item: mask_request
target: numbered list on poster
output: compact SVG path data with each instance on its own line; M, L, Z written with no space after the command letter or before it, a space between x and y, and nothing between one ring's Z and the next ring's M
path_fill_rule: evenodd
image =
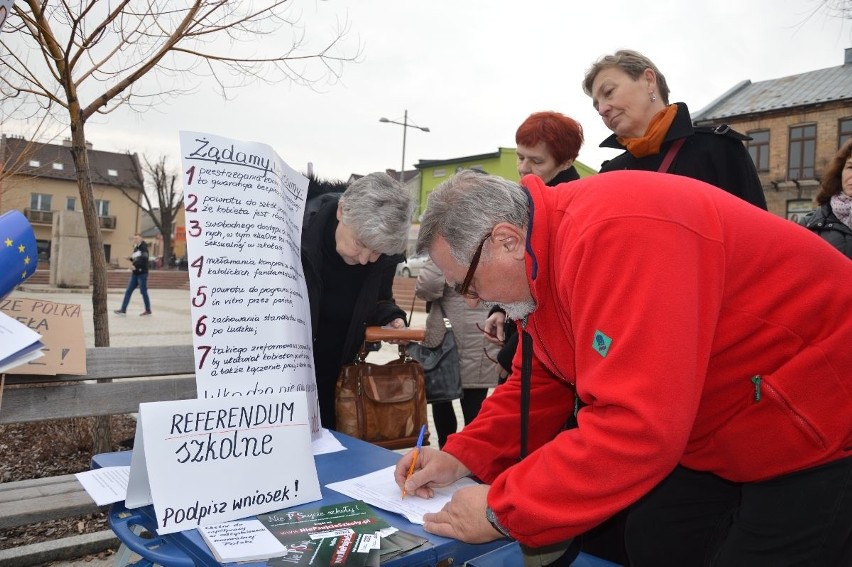
M305 391L308 397L312 432L320 429L313 363L309 303L300 257L301 228L308 180L290 168L269 146L194 132L180 132L192 318L198 398L212 398Z

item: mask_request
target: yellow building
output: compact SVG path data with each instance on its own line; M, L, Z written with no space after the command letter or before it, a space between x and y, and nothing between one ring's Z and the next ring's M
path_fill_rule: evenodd
M40 262L48 261L51 247L53 213L63 210L80 211L81 207L74 164L68 139L64 144L46 144L28 141L20 137L2 135L0 139L0 214L13 209L23 212L32 225L37 242ZM140 230L140 209L127 195L137 199L144 188L143 173L137 155L93 150L89 144L88 157L91 170L92 187L107 263L115 267L130 267L130 262L126 258L131 251L133 235Z

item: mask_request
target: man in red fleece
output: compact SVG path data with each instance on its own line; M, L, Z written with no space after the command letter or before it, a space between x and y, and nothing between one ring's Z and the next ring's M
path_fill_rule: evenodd
M852 263L823 240L798 225L758 209L710 185L680 176L626 170L602 174L551 189L534 176L526 176L520 185L494 176L463 172L438 187L430 196L419 233L418 252L428 252L450 283L473 302L499 303L518 324L523 343L513 362L512 378L487 398L477 419L448 440L442 451L422 450L413 476L405 481L412 454L400 459L395 476L408 492L429 497L432 487L473 475L484 484L460 490L441 512L426 516L425 530L471 543L510 537L531 548L544 548L581 534L630 505L626 541L631 566L750 565L852 565ZM564 428L573 417L578 427Z

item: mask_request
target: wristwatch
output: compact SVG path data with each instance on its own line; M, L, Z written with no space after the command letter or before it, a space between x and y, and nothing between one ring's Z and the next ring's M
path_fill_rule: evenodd
M513 539L509 532L500 524L490 506L486 506L486 518L492 526L506 538Z

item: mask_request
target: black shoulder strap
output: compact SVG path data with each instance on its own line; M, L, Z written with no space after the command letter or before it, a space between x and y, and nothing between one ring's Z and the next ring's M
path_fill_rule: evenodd
M712 134L729 137L741 141L747 141L752 140L752 137L741 133L735 130L725 123L717 126L694 126L693 129L695 133Z
M519 461L527 457L528 451L529 413L530 409L531 387L532 355L532 337L526 330L526 319L524 319L521 332L522 332L521 344L522 354L521 383L521 427L520 450Z

